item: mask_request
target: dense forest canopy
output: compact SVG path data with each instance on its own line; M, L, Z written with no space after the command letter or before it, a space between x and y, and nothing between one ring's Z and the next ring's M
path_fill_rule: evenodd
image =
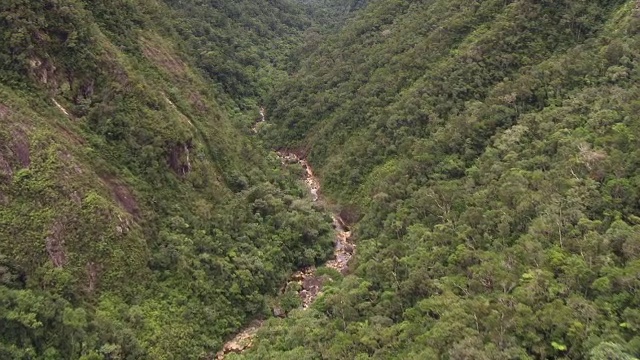
M227 24L222 34L209 31L219 28L197 16L196 2L166 3L153 0L109 1L50 0L42 1L11 0L0 3L0 254L0 359L168 359L208 357L220 348L225 338L255 317L271 313L266 303L294 269L323 261L331 250L331 219L312 205L297 180L299 169L284 170L278 159L251 137L244 123L258 115L257 107L239 117L237 108L256 102L260 93L245 90L260 86L251 69L278 69L277 52L262 54L271 41L285 43L309 21L287 2L225 2L224 10L208 4L217 21ZM224 61L212 76L205 58L218 51ZM273 12L290 18L253 16ZM206 47L196 51L199 39ZM255 27L245 26L252 17ZM238 44L227 44L238 37Z
M250 349L227 359L636 359L640 357L640 97L640 4L634 0L422 0L94 0L3 0L0 9L0 359L211 359L229 338L253 319L267 319ZM358 248L346 275L320 267L331 255L335 235L330 214L310 197L299 179L304 171L299 165L285 166L271 149L286 149L306 156L322 183L323 198L349 223ZM297 294L280 291L294 270L315 265L331 279L308 309L298 309ZM268 120L252 130L263 106ZM286 317L273 317L276 306L286 309Z
M268 322L248 358L309 359L497 359L552 358L628 359L640 357L640 221L639 168L638 164L639 98L640 7L636 1L396 1L372 1L339 31L326 37L285 82L277 85L267 101L274 124L264 136L271 144L305 151L331 197L340 200L354 220L358 251L349 276L326 287L324 296L309 310Z

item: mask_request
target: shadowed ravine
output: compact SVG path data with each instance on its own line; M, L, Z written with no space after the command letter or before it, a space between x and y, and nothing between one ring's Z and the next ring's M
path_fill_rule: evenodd
M349 262L355 252L355 245L350 242L351 232L338 214L332 214L333 226L336 231L336 237L333 255L332 259L326 262L324 266L334 269L343 274L347 273ZM298 293L302 303L301 308L306 309L313 303L320 293L325 277L317 276L315 267L305 267L294 273L282 288L284 290L290 285L297 283L300 289ZM216 359L223 359L228 353L241 353L252 346L255 335L263 324L263 320L255 320L224 345L222 349L216 355ZM280 151L278 154L284 166L299 163L306 170L304 181L315 203L320 200L320 184L307 160L293 153ZM279 316L283 314L274 311L274 315Z

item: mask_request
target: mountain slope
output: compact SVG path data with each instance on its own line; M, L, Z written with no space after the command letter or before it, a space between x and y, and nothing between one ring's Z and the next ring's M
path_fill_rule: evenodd
M325 38L293 76L274 91L268 105L275 123L264 137L275 146L293 148L306 152L329 195L345 202L355 225L358 248L352 275L329 286L311 310L267 323L256 349L245 357L350 359L357 358L447 359L546 358L631 358L640 356L640 330L638 320L639 216L637 147L638 109L639 8L636 1L518 1L373 1L338 33Z
M221 1L165 0L173 11L172 26L183 40L182 49L193 57L198 67L222 90L220 95L226 95L244 110L257 108L257 104L269 90L273 82L286 75L288 64L287 57L291 50L297 47L302 33L311 23L294 2L286 1Z
M0 4L0 60L0 233L0 358L166 359L204 357L215 352L226 337L252 318L267 312L265 297L274 293L294 269L323 260L331 250L330 219L311 206L294 177L283 170L278 159L266 152L235 126L189 57L180 54L180 35L174 31L175 11L155 0L123 1L78 1L74 0L33 2L14 0Z
M228 358L283 359L510 359L545 358L632 359L640 357L640 238L640 178L638 174L640 8L637 1L458 0L290 1L100 0L9 0L0 4L0 234L0 359L140 359L211 358L226 339L255 317L269 317L272 302L296 308L295 290L274 299L293 270L325 261L332 249L331 219L310 202L296 180L303 168L288 170L261 143L307 155L327 197L342 205L341 217L351 223L358 248L347 277L320 267L316 273L333 278L310 308L267 320L252 350ZM247 135L263 104L268 118L259 128L258 139Z

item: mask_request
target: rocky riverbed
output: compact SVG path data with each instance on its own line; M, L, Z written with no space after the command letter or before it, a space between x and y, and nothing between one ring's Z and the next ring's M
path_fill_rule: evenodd
M348 271L348 264L355 251L355 245L351 241L351 231L338 214L333 214L332 217L336 235L333 258L325 263L326 267L334 269L343 274ZM306 267L294 273L283 287L284 289L296 282L299 289L298 294L301 300L303 310L307 309L320 294L325 277L316 275L316 267ZM254 321L224 345L222 349L216 355L216 359L221 360L229 353L241 353L252 346L255 335L262 325L262 321ZM293 153L280 151L278 154L283 164L288 165L298 163L305 169L305 176L304 181L314 202L319 201L321 197L320 192L320 184L318 178L314 175L313 170L307 160ZM274 309L274 316L287 316L279 309Z

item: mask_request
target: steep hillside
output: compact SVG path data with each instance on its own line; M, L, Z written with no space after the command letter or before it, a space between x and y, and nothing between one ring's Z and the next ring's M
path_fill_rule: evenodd
M629 359L640 356L640 238L639 149L640 7L637 1L425 1L382 0L371 2L338 33L318 41L297 72L273 92L267 107L273 123L264 137L275 146L304 151L321 179L325 193L347 205L345 213L357 222L354 233L359 248L350 275L331 284L310 310L298 312L283 320L271 320L260 334L258 344L246 358L311 359L493 359L554 358Z
M195 70L188 52L184 55L182 35L174 31L179 13L156 0L110 1L51 0L41 1L9 0L0 4L0 253L0 359L166 359L206 357L219 349L226 337L254 317L268 312L264 297L274 294L291 272L301 266L317 263L331 253L331 219L311 206L295 177L285 172L276 156L267 153L233 125L224 108L215 100L223 96ZM279 1L261 4L265 12ZM225 93L222 102L238 94Z
M244 110L255 109L274 83L286 76L289 67L288 54L300 44L301 33L313 23L295 3L286 0L272 1L263 0L255 1L234 1L212 0L205 1L185 0L164 0L173 10L172 24L182 40L182 49L194 58L195 62L212 81L219 90L219 94L227 97L226 104L231 100Z
M223 1L219 0L198 1L194 0L164 0L172 11L162 29L174 29L180 39L179 50L192 58L194 63L211 82L218 98L223 100L223 106L243 121L245 127L252 126L256 117L247 117L247 110L254 110L261 106L276 85L282 83L306 56L306 49L313 44L312 39L319 39L319 33L333 32L341 27L346 19L365 4L365 0L340 1L336 0Z
M424 0L257 0L4 0L0 5L0 359L209 359L253 318L267 318L248 352L228 355L228 359L635 359L640 357L640 138L640 3L635 0ZM349 229L336 222L348 239L350 267L316 267L332 256L332 218L311 202L299 179L305 171L317 198L337 208ZM312 167L286 166L266 146L305 156ZM305 303L299 298L308 279L315 291ZM264 105L268 120L250 131Z
M342 0L299 0L298 2L302 5L303 9L308 13L310 18L314 21L314 25L333 31L338 30L344 24L345 20L354 14L359 10L366 6L369 1L367 0L350 0L346 1Z

